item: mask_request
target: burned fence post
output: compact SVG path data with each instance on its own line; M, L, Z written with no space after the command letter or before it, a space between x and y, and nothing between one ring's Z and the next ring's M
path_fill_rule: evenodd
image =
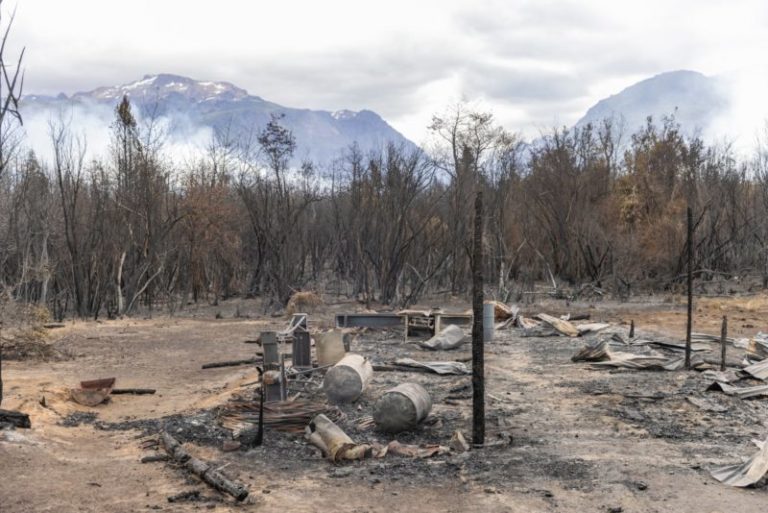
M483 320L484 297L483 286L482 218L483 214L482 191L478 190L475 201L474 234L473 238L472 269L473 322L472 331L472 377L473 399L473 445L482 447L485 438L484 369Z
M2 371L2 342L0 339L0 405L2 404L3 396L3 392ZM0 330L0 335L1 333L1 328ZM0 323L2 322L1 320Z
M720 370L725 372L726 364L726 351L727 329L727 316L723 316L722 323L720 345L721 343L721 359Z
M686 335L685 358L685 366L686 370L690 370L691 366L691 341L693 306L693 224L692 210L690 206L687 209L687 318Z
M630 322L629 337L631 339L633 339L635 336L635 325L634 320L631 320Z

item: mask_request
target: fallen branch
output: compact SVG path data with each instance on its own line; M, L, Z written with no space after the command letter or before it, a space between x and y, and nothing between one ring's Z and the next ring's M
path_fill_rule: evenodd
M226 478L223 474L207 463L190 455L173 436L166 432L162 432L161 437L165 449L172 458L185 466L185 468L199 477L207 484L219 491L229 494L239 501L243 501L248 496L249 492L247 488L243 485Z
M262 363L262 358L253 358L249 359L240 360L217 362L209 363L202 365L202 369L206 369L226 367Z
M149 395L157 393L155 389L134 388L116 388L111 390L111 394L116 395L122 394L141 395Z

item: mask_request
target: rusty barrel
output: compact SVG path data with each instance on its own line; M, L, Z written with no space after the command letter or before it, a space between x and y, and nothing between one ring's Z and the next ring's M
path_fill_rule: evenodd
M350 402L355 400L362 394L373 375L373 369L371 364L367 359L360 355L354 354L347 354L327 372L323 382L323 389L331 403L337 403Z
M374 421L378 428L386 432L395 433L412 429L425 420L432 408L432 401L430 395L421 385L414 383L403 383L385 392L374 405L373 414Z

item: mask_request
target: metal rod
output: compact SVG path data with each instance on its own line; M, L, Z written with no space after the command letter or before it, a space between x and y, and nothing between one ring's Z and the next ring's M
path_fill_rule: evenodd
M335 364L328 364L330 365L325 365L311 368L302 370L292 370L295 368L292 368L290 375L292 376L294 375L309 374L315 371L326 369L333 366Z

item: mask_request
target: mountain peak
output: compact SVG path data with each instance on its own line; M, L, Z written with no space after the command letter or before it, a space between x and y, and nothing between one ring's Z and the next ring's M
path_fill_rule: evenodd
M153 75L146 75L140 80L117 86L102 87L86 92L75 93L74 98L90 98L97 101L108 101L113 102L126 95L131 99L143 102L164 100L174 96L179 96L191 101L196 102L215 100L241 100L249 97L246 90L239 88L228 82L218 81L200 81L180 75L162 73Z
M622 118L627 128L631 133L643 126L648 116L658 120L663 116L674 114L676 119L685 131L692 133L699 129L706 129L712 122L729 104L718 79L706 76L699 72L688 70L676 70L658 74L638 82L615 94L601 100L587 111L583 118L577 122L577 126L583 126L589 123L595 124L606 118Z
M416 147L376 113L365 109L357 111L347 110L330 111L286 107L251 95L245 90L223 81L202 81L175 74L163 73L146 75L139 80L119 85L102 87L86 92L78 92L70 98L62 97L25 96L23 104L24 112L45 124L55 110L66 104L72 110L74 117L97 119L102 131L107 131L114 116L114 108L126 95L134 106L137 117L150 116L162 120L169 143L189 144L193 139L203 148L210 142L212 135L218 131L229 133L235 138L267 125L274 115L282 115L281 123L291 130L296 138L297 145L295 160L310 158L319 163L327 163L337 158L343 150L356 142L363 151L378 151L388 142Z

